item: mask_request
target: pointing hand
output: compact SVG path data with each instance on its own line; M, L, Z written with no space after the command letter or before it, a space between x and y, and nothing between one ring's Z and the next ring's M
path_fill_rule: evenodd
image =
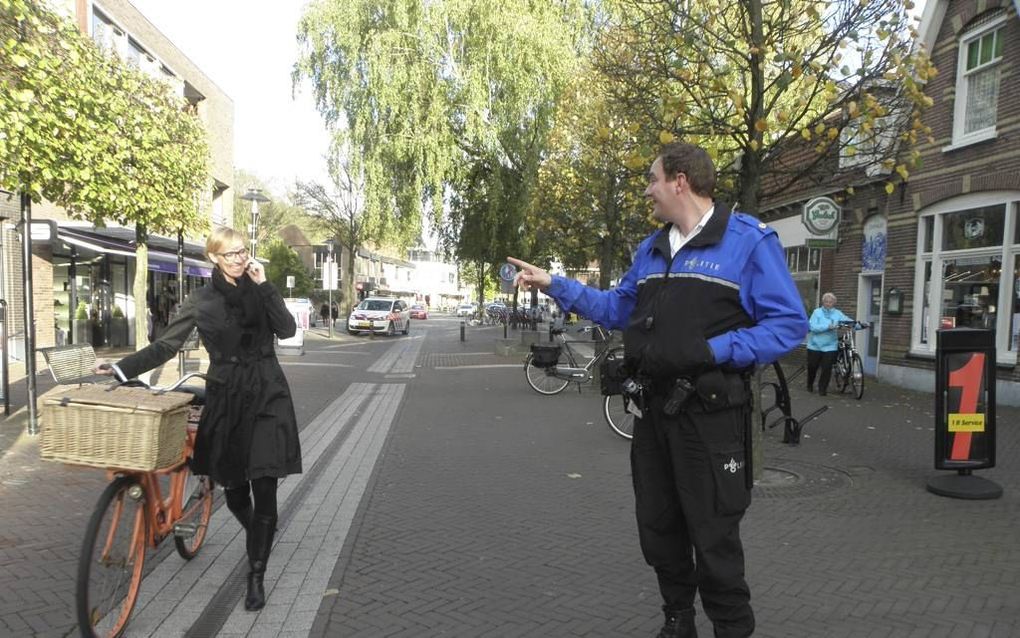
M514 284L520 287L522 291L528 291L533 286L541 290L547 289L552 284L552 277L548 272L538 267L518 259L508 256L507 261L520 269L515 277Z

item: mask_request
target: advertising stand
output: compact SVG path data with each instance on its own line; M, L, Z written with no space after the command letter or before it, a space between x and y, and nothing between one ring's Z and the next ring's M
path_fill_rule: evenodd
M972 474L973 470L995 467L995 332L987 329L951 328L936 331L935 446L935 468L939 470L955 470L955 474L942 474L929 479L926 489L938 495L966 499L993 499L1002 496L1002 488L993 482Z

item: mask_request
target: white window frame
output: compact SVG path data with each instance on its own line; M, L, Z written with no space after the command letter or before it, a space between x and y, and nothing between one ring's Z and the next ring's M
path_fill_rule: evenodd
M970 257L999 256L1002 265L1000 274L996 318L996 335L997 363L1001 365L1016 365L1018 352L1011 350L1010 324L1013 298L1013 266L1016 256L1020 254L1020 243L1013 243L1020 214L1020 191L990 191L959 196L936 204L922 211L918 218L910 353L921 356L934 356L936 347L936 333L941 315L943 283L944 260ZM1005 204L1005 215L1002 245L962 250L942 250L942 219L945 215L971 209ZM932 274L928 289L929 313L927 320L928 343L921 343L924 294L924 270L927 263L932 264ZM934 218L931 252L924 252L924 230L927 218Z
M967 94L968 89L967 52L970 44L990 32L1003 27L1008 19L1004 11L1003 14L964 33L959 39L956 85L955 92L952 142L949 147L944 147L943 152L997 137L997 128L995 124L968 134L964 132L966 114ZM1001 64L1005 55L993 59L977 70L986 70ZM999 70L1001 74L1001 65Z

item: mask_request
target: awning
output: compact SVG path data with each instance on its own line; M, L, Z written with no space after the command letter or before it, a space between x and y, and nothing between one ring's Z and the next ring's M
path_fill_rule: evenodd
M131 229L120 227L108 227L98 228L91 225L72 222L57 222L57 240L97 254L111 254L132 257L136 255L135 231ZM147 242L149 248L148 270L177 274L178 258L176 252L177 240L152 234ZM204 245L195 242L185 241L184 271L186 275L211 277L212 271L211 265L205 260Z

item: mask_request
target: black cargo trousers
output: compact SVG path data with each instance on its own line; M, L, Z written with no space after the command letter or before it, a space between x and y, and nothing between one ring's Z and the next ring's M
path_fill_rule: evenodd
M711 620L718 638L751 636L755 626L749 591L744 575L744 558L738 524L750 502L747 472L746 437L751 408L746 376L726 375L731 388L742 387L742 391L733 390L721 403L712 404L701 387L674 417L662 412L668 393L654 390L646 393L643 417L636 419L632 444L631 459L640 544L647 563L655 569L664 602L669 609L692 609L696 592L700 591L704 611Z

